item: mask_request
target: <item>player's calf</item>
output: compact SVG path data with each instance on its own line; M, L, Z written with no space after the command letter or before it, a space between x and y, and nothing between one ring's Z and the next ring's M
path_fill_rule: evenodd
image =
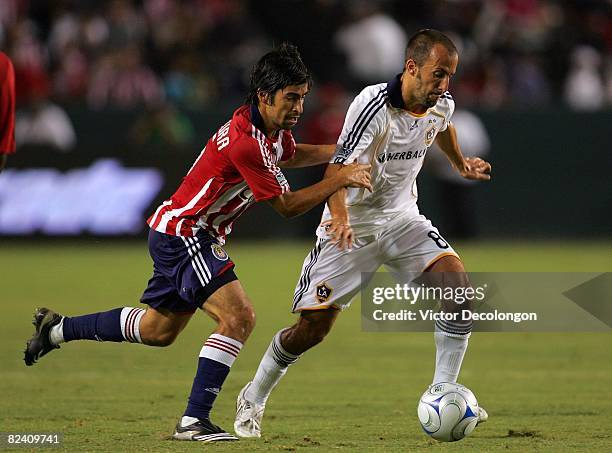
M463 319L460 315L463 310L472 310L471 300L460 301L451 299L441 301L442 311L458 315L449 319L440 319L436 321L434 336L436 347L436 362L433 383L444 382L456 382L463 362L472 328L472 321ZM451 288L457 294L456 290L461 289L460 294L465 294L466 289L472 285L460 259L455 256L444 256L429 267L422 277L429 287L438 287L444 290Z
M220 287L206 300L202 308L218 323L217 328L213 334L209 336L199 354L198 365L187 407L178 425L174 435L176 439L205 441L230 440L237 439L226 433L214 433L212 437L207 433L202 434L200 428L204 427L204 431L208 430L207 426L215 426L210 423L210 414L217 396L221 392L223 384L246 339L250 334L254 326L254 313L251 305L238 280L234 280Z
M59 348L59 344L75 340L87 340L142 343L139 329L140 321L146 310L130 307L123 307L104 312L97 313L74 317L64 317L46 308L40 308L36 311L33 323L36 327L36 332L27 343L24 358L26 365L33 365L38 359L54 349Z
M335 307L325 310L320 310L309 312L302 312L298 321L294 326L280 331L275 334L259 365L253 381L243 388L237 398L237 411L234 426L235 432L242 437L261 437L261 425L266 402L274 388L285 374L289 366L297 361L302 353L321 342L329 332L339 312Z
M142 343L151 346L165 347L171 345L186 326L191 318L192 313L177 313L161 308L148 308L146 312L139 323L139 332Z
M72 317L65 317L45 308L37 309L33 323L36 327L36 332L27 343L24 358L27 366L33 365L40 358L52 350L58 348L61 343L77 340L87 340L119 342L144 343L148 345L163 346L171 344L185 326L191 317L191 313L173 313L160 309L149 308L148 310L132 307L122 307L108 311Z
M295 355L299 355L311 348L322 342L330 331L339 313L338 309L331 307L324 310L310 311L302 312L298 321L296 324L282 332L280 342L286 350Z

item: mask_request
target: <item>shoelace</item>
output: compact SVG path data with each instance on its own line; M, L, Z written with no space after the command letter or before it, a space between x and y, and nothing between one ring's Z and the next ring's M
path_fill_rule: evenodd
M244 409L240 412L242 412L242 416L240 417L240 421L243 422L252 421L253 425L258 427L259 423L256 420L257 417L261 415L264 409L262 408L258 408L254 405L247 401L244 402Z

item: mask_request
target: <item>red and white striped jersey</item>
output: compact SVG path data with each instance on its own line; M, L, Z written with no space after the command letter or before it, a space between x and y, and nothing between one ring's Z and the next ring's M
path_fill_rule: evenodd
M268 140L263 131L263 121L256 106L244 105L235 111L231 120L225 124L212 136L172 197L161 204L147 222L151 228L163 233L179 236L195 236L202 228L223 243L232 229L233 222L255 202L274 198L290 190L287 180L277 165L279 161L291 159L295 152L295 142L290 131L281 130L276 141Z

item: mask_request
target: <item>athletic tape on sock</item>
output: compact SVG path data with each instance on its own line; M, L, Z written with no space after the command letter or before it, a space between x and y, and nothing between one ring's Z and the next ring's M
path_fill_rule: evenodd
M121 332L126 341L134 343L142 343L139 326L143 315L144 315L145 311L144 309L131 307L124 307L121 312L120 320L121 328Z

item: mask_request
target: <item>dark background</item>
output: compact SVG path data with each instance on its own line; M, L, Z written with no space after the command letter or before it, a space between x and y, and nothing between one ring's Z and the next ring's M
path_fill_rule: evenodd
M61 1L5 0L0 7L0 48L13 59L17 77L18 125L43 106L54 105L64 112L77 138L65 149L42 141L32 143L33 134L20 134L17 153L9 158L8 174L38 167L65 170L88 167L99 158L114 157L128 167L157 168L164 176L164 187L143 213L142 229L129 234L145 234L145 218L174 191L207 140L243 100L247 87L249 68L265 52L285 39L297 44L316 81L306 101L305 114L294 132L299 141L332 144L337 138L348 103L366 84L385 82L389 74L401 71L403 61L376 76L360 74L352 65L350 52L338 44L341 33L356 26L374 23L372 37L400 36L382 42L374 54L364 56L375 61L423 26L446 31L460 49L460 66L450 86L458 108L474 111L485 127L491 143L486 158L493 164L493 180L473 186L468 208L455 213L440 197L439 181L425 168L419 179L420 209L452 239L451 216L474 219L471 238L545 238L610 236L612 223L611 155L612 97L612 7L608 1L407 1L273 0L261 2L241 0L163 0ZM266 205L255 207L238 221L232 237L283 238L312 237L322 207L297 219L283 220ZM320 179L323 168L286 171L293 190ZM0 194L0 217L4 197Z

